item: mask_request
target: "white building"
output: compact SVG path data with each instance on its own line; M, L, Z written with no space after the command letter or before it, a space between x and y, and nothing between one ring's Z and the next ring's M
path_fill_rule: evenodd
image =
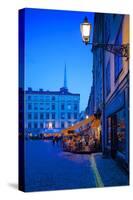
M29 132L40 132L49 129L61 129L66 128L70 126L76 121L78 120L79 116L80 95L81 94L70 93L67 88L66 72L66 68L65 67L64 80L64 86L58 91L43 91L43 89L38 90L40 91L35 91L30 88L26 91L25 100L25 106L26 114L25 127L28 133Z

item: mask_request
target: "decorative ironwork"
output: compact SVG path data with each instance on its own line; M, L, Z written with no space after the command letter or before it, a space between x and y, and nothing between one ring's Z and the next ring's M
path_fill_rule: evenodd
M102 48L109 52L110 52L118 56L122 57L126 57L128 60L129 56L129 44L115 45L117 44L106 44L92 43L94 49L97 48ZM90 42L89 44L91 44Z

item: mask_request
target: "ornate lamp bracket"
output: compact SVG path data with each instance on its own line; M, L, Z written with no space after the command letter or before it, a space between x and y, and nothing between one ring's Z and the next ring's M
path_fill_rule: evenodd
M117 44L104 44L94 43L92 44L94 49L97 48L103 48L103 49L116 55L122 57L127 57L125 58L129 59L129 44L115 45Z

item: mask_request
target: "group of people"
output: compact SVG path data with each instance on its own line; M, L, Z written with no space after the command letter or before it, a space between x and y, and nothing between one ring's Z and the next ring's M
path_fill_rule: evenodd
M64 137L62 140L62 146L65 152L66 151L81 153L89 153L93 152L98 151L99 147L99 142L97 138L92 135L78 135L77 133L77 136L72 136Z

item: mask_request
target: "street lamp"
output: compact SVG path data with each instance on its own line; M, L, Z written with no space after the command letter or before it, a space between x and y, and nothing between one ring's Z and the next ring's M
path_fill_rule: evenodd
M82 38L83 42L87 45L88 44L90 40L91 26L91 25L88 21L87 17L85 17L84 22L80 25L81 35L82 33Z
M90 43L91 26L91 25L88 21L87 17L85 17L83 23L81 23L80 28L83 42L87 45L88 45L88 44L93 46L93 48L102 48L107 51L112 53L118 56L123 57L129 58L129 44L117 44L101 43Z
M89 118L87 114L86 117L87 120Z

